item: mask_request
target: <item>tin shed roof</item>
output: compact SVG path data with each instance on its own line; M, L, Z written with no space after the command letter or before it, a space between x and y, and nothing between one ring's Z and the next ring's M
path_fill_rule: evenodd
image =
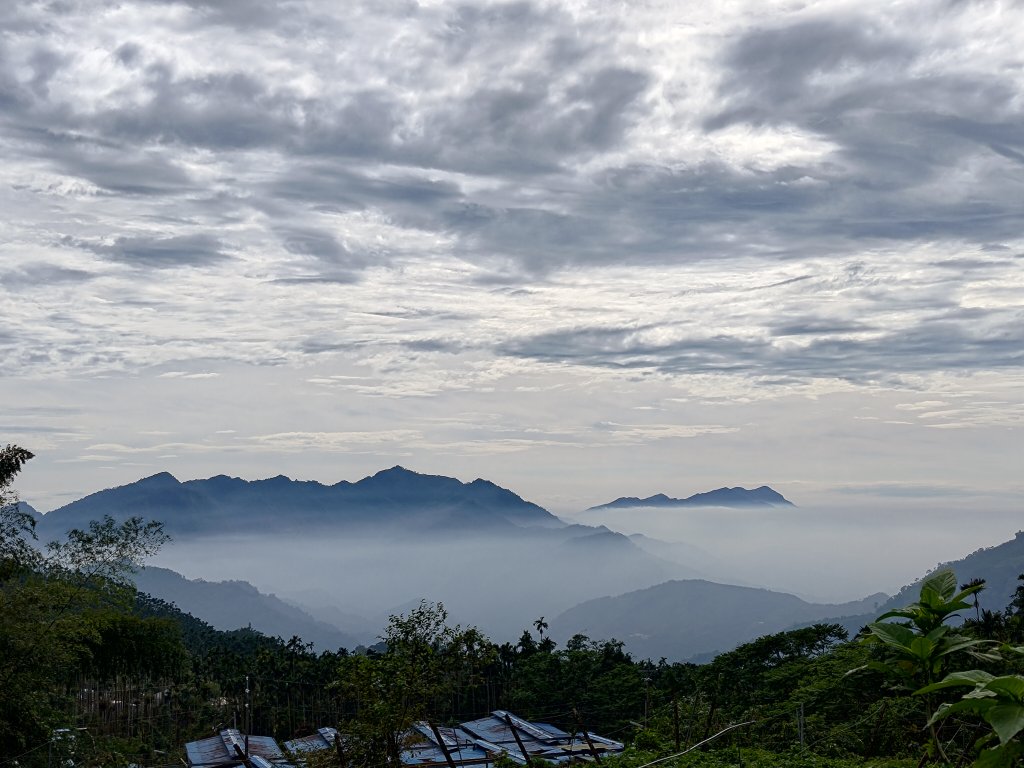
M244 763L242 755L246 755L246 736L236 729L227 729L220 732L217 736L185 744L186 755L190 768L212 768L216 766L238 766ZM284 755L273 737L249 735L248 740L248 755L254 764L267 763L259 768L287 768Z

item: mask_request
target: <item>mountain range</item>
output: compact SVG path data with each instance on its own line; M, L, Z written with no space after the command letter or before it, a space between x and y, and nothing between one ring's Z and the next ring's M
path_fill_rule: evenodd
M249 581L263 591L287 595L320 622L336 624L339 613L381 623L349 634L379 633L389 612L411 600L443 601L456 622L476 624L493 636L512 640L539 615L553 615L580 601L616 591L647 586L670 579L698 576L700 572L650 553L625 536L602 527L569 524L506 489L481 478L470 482L393 467L357 481L327 485L281 477L252 481L222 476L182 482L166 472L93 494L45 514L38 524L41 539L56 538L107 514L119 521L134 516L161 521L174 540L162 550L155 563L186 575L216 581ZM221 628L218 619L205 613L200 617ZM173 601L176 596L163 591L154 596ZM192 609L179 599L180 608Z
M97 492L45 514L39 529L50 535L60 535L72 528L84 528L92 520L108 514L120 521L134 515L164 522L165 530L176 538L222 533L238 525L264 532L335 529L369 529L377 532L389 527L404 530L488 530L494 534L514 526L559 527L565 525L549 512L486 480L478 479L466 484L450 477L421 474L396 466L353 483L345 480L329 486L313 481L299 481L280 476L253 482L224 475L182 482L166 471L130 484Z
M842 623L854 632L888 607L914 600L916 584L887 601L881 594L844 604L815 603L772 590L726 584L714 557L694 546L635 534L629 537L600 526L569 524L508 490L481 478L470 482L393 467L358 481L327 485L281 477L252 481L222 476L182 482L166 472L93 494L41 516L23 502L22 508L36 518L43 541L108 514L119 520L136 515L163 521L175 540L160 556L160 563L175 569L147 568L139 576L139 587L225 630L249 625L268 634L298 635L324 649L366 642L382 630L387 616L420 599L443 600L454 620L475 625L499 641L514 639L539 616L552 616L551 633L562 640L581 631L596 639L619 638L634 655L673 659L702 658L763 634L824 620ZM1024 534L952 564L961 579L988 578L989 588L981 595L984 607L1004 607L1024 570ZM646 499L624 498L595 509L640 506L784 506L792 503L765 485L758 489L726 488L677 500L661 495ZM205 577L187 579L174 571Z
M697 493L685 498L673 498L661 493L644 498L632 497L621 497L611 502L589 508L587 511L644 507L720 507L735 508L796 506L782 495L768 486L761 486L754 489L747 489L740 487L725 487L702 493Z

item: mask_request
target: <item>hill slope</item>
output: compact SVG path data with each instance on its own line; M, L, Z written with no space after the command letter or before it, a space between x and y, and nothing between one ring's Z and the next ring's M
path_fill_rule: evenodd
M834 617L865 611L887 598L882 593L857 602L836 605L809 603L795 596L768 590L720 584L703 580L677 580L613 597L604 597L582 603L564 612L551 622L551 635L564 638L579 632L594 638L616 638L625 642L628 650L642 658L684 660L726 650L756 637L781 631L801 622L815 622Z
M946 568L952 569L961 584L976 578L985 579L986 587L978 596L980 608L987 610L1000 611L1007 607L1019 583L1018 576L1024 573L1024 532L1018 532L1013 539L992 547L979 549L961 559L940 564L932 571L916 581L904 587L876 610L843 616L839 621L852 633L872 621L882 612L907 605L917 600L923 580L934 571ZM974 609L963 613L960 618L968 618L974 615Z
M300 609L281 600L275 596L262 593L245 581L212 582L187 579L173 570L148 566L137 573L134 579L137 590L177 606L180 610L200 619L219 630L231 630L250 627L270 637L279 636L286 640L296 634L308 642L313 642L318 650L336 650L340 647L351 649L360 644L358 638L322 621L318 621Z

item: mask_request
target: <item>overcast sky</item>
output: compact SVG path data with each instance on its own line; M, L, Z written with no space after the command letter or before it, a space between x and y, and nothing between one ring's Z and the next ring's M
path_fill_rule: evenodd
M182 479L219 474L353 480L397 463L419 471L493 480L558 513L625 495L688 494L724 485L771 485L803 507L897 509L907 501L943 509L1019 510L1024 457L1024 6L1016 2L484 2L187 0L56 0L0 3L0 438L37 452L18 484L22 497L43 509L165 469Z

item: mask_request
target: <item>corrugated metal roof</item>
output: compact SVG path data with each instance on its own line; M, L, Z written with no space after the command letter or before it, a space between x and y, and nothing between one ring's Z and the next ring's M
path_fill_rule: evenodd
M405 766L448 766L442 743L457 766L490 766L496 755L504 753L516 763L527 764L527 756L542 758L559 764L588 758L591 750L582 734L571 734L550 724L527 721L503 710L496 710L491 715L453 727L439 726L440 742L428 722L417 723L407 736L406 743L401 752L401 761ZM245 738L237 729L227 729L215 737L186 744L187 764L196 768L207 766L234 766L243 765L235 745L244 750ZM281 750L271 737L249 736L249 753L256 768L290 768ZM285 742L286 749L291 753L309 752L333 747L337 731L333 728L320 728L317 734ZM595 750L601 753L621 752L625 747L622 743L593 734L588 733ZM526 754L519 749L520 741Z
M336 729L331 727L319 728L317 733L304 737L288 741L284 743L285 749L292 753L315 751L334 747L336 737L338 733Z
M511 757L522 756L519 747L520 742L529 757L536 757L558 763L571 761L591 752L590 748L582 734L570 734L550 724L527 721L503 710L495 710L491 716L464 723L461 727L481 740L485 740L507 751ZM624 747L622 743L588 733L596 751L603 753L623 751Z
M440 764L447 766L447 760L439 742L427 722L415 723L414 730L409 734L412 738L400 755L403 764L408 765ZM444 744L456 765L481 765L489 763L491 758L489 752L476 743L473 737L463 729L440 726L438 731Z
M217 736L186 744L185 748L189 766L199 767L204 766L225 766L242 765L243 761L239 756L239 749L244 755L246 748L246 737L236 729L226 729ZM288 765L282 752L276 741L271 737L249 735L248 740L248 753L250 757L258 757L276 768L284 768Z

